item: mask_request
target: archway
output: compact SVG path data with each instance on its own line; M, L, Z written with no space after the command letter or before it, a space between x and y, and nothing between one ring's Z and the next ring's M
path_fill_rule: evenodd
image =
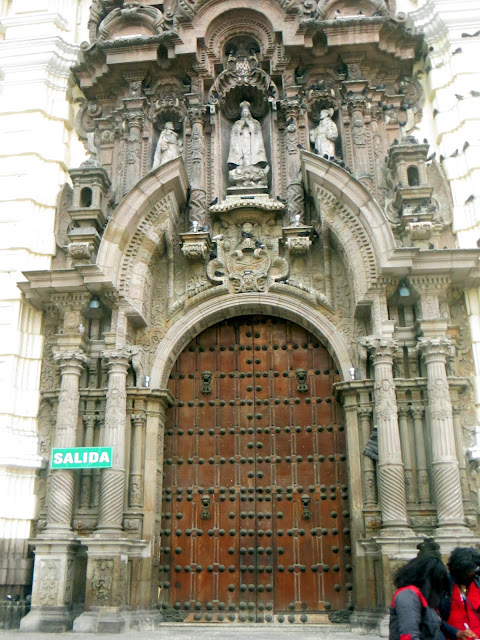
M161 601L167 618L191 621L271 621L309 622L325 619L330 612L351 608L351 572L346 446L342 411L331 394L333 385L340 373L326 347L312 334L294 322L269 316L238 316L212 326L197 335L181 352L170 375L169 387L177 400L168 412L165 441L161 555L160 560Z

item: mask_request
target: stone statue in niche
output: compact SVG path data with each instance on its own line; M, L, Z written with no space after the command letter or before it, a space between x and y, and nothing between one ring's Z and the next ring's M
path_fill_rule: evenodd
M267 177L269 170L260 123L250 115L250 102L244 101L240 104L241 116L234 124L231 132L229 153L227 163L229 170L229 183L240 186L267 186Z
M153 161L152 170L180 156L181 152L180 144L177 133L175 132L173 122L167 122L159 137L155 151Z
M310 132L310 139L314 146L315 152L322 157L335 157L335 141L338 136L338 129L332 119L334 110L330 108L321 110L320 115L320 123Z

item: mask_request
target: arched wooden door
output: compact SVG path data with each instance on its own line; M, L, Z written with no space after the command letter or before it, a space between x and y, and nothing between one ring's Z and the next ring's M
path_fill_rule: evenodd
M160 562L160 596L167 618L191 621L267 621L314 622L331 611L351 608L351 578L347 474L342 410L332 396L332 386L339 374L325 346L297 324L276 318L247 316L224 321L202 332L185 348L172 371L169 387L177 401L169 411L165 439L161 558Z

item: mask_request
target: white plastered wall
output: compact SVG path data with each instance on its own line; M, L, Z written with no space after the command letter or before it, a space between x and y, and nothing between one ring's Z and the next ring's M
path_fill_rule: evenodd
M49 269L55 248L54 227L56 201L61 186L69 179L67 168L79 165L85 158L84 149L73 130L74 103L67 101L70 68L76 59L80 42L88 39L87 30L89 0L0 0L0 390L0 538L4 550L8 548L15 553L22 549L14 543L29 538L31 523L37 508L34 493L35 472L42 464L36 437L36 419L39 401L39 384L42 348L42 315L23 302L16 283L22 279L21 272L26 270ZM4 559L0 564L0 584L11 584L20 580L21 564L9 563Z

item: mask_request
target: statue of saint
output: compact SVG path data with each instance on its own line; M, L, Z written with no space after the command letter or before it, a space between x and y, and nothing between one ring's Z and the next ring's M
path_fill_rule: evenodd
M335 141L338 136L338 129L331 117L334 112L332 108L320 110L320 121L317 127L311 131L310 138L314 146L315 152L322 157L326 156L331 157L335 157Z
M230 182L240 186L265 185L267 176L269 170L260 123L250 115L250 102L244 101L240 104L241 110L241 118L234 123L231 134L229 155L227 160Z
M181 152L178 136L174 129L174 126L172 122L167 122L159 137L155 151L153 161L152 170L166 163L167 162L180 156Z

